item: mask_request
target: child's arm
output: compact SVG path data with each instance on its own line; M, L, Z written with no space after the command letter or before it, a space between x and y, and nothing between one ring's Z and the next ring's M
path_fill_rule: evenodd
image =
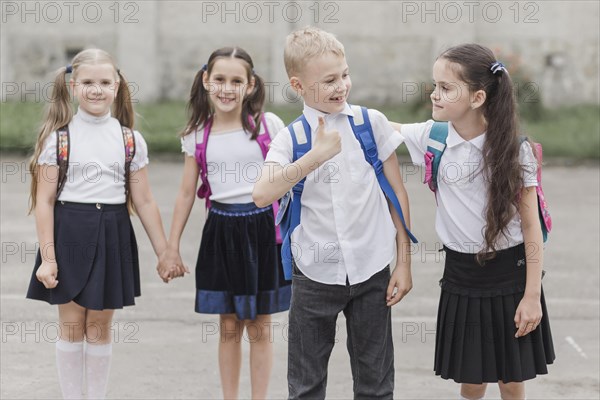
M199 172L199 168L195 158L187 156L185 158L183 175L180 187L175 203L167 248L164 254L160 257L159 268L159 272L162 278L169 280L169 269L174 265L183 265L180 255L179 247L182 234L193 206L195 199L197 185Z
M410 251L410 244L408 236L397 212L392 203L388 199L388 204L397 233L396 241L397 247L397 258L396 265L391 276L387 291L386 301L388 306L392 306L398 303L412 288L411 264ZM406 224L410 229L410 216L408 196L403 183L397 158L395 152L388 157L383 166L385 175L397 196L402 209Z
M42 262L36 273L36 277L48 289L55 288L58 283L57 279L58 267L55 254L54 237L54 208L56 197L58 177L58 167L55 165L39 165L37 168L38 183L37 188L35 213L37 233Z
M258 207L265 207L282 197L302 179L339 153L341 150L341 138L338 131L325 131L325 123L323 117L319 117L319 127L316 133L315 142L310 151L295 162L284 167L278 164L270 162L265 163L263 167L260 179L255 184L252 196L254 201Z
M147 167L144 167L131 174L130 181L130 187L133 203L146 232L152 244L155 254L159 257L167 247L167 243L158 207L153 197L150 187L148 179Z
M543 241L540 222L538 214L537 194L535 186L523 188L519 207L526 254L526 286L524 295L517 308L515 315L514 321L518 330L515 335L516 338L526 335L535 329L542 319L542 312L540 300L541 292L541 284L543 261Z

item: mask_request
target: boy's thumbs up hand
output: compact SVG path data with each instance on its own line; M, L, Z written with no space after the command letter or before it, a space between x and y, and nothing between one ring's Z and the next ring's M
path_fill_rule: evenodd
M332 158L336 155L341 152L341 137L338 130L326 131L324 118L320 115L319 120L319 125L316 133L316 137L314 146L314 150L318 151L322 159L322 162L325 162Z

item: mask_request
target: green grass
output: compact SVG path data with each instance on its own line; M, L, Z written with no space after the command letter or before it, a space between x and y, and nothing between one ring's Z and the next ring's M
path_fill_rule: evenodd
M600 107L592 105L569 107L554 110L543 110L541 118L533 120L522 119L522 128L524 133L543 145L545 157L562 157L576 160L589 159L600 159ZM186 123L186 115L185 104L181 102L166 102L151 104L139 104L136 108L137 115L136 128L142 132L152 153L167 152L179 153L180 145L177 136ZM35 142L43 112L43 104L37 103L2 102L0 106L0 151L26 153L30 152ZM390 120L405 123L423 121L429 118L426 110L416 110L411 106L391 107L375 107L382 111ZM301 112L301 105L271 107L267 110L277 113L287 125ZM405 147L401 145L400 154L407 154Z

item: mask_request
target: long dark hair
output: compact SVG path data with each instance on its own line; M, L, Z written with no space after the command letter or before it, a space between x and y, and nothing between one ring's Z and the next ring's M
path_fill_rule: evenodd
M485 244L476 259L481 263L493 258L496 252L495 243L500 235L507 235L507 226L516 211L518 195L523 185L519 157L518 119L512 81L506 70L500 69L494 73L491 68L497 60L491 50L478 44L463 44L447 50L438 56L461 67L454 69L460 79L466 83L472 93L481 90L485 91L486 99L481 108L487 124L486 138L483 150L483 173L488 185L488 200L485 213L486 224L484 235Z
M186 126L180 136L184 136L196 130L212 117L213 111L209 99L209 92L204 88L203 81L203 74L207 73L209 77L216 61L221 58L235 58L243 60L246 69L248 83L254 77L255 83L252 92L243 98L241 120L244 130L251 133L251 139L256 139L260 130L260 117L265 99L264 80L254 72L254 65L252 59L246 51L239 47L225 47L214 51L210 56L205 68L200 69L196 75L193 83L187 108L190 117ZM249 116L254 122L254 126L250 125Z

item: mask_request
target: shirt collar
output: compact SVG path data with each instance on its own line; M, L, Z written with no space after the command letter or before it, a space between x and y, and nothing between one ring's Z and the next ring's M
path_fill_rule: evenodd
M111 115L110 111L106 114L102 116L95 116L87 112L80 107L79 106L76 115L79 118L83 121L92 124L100 124L104 123L110 119Z
M449 149L465 142L468 142L476 147L481 151L485 142L485 138L486 132L484 132L480 135L474 138L469 141L464 140L457 132L450 121L448 123L448 137L446 142Z
M326 123L332 121L336 120L340 116L355 116L351 108L346 101L344 109L341 112L333 114L327 114L309 106L305 102L304 105L303 113L307 120L313 132L318 128L318 117L323 116Z

